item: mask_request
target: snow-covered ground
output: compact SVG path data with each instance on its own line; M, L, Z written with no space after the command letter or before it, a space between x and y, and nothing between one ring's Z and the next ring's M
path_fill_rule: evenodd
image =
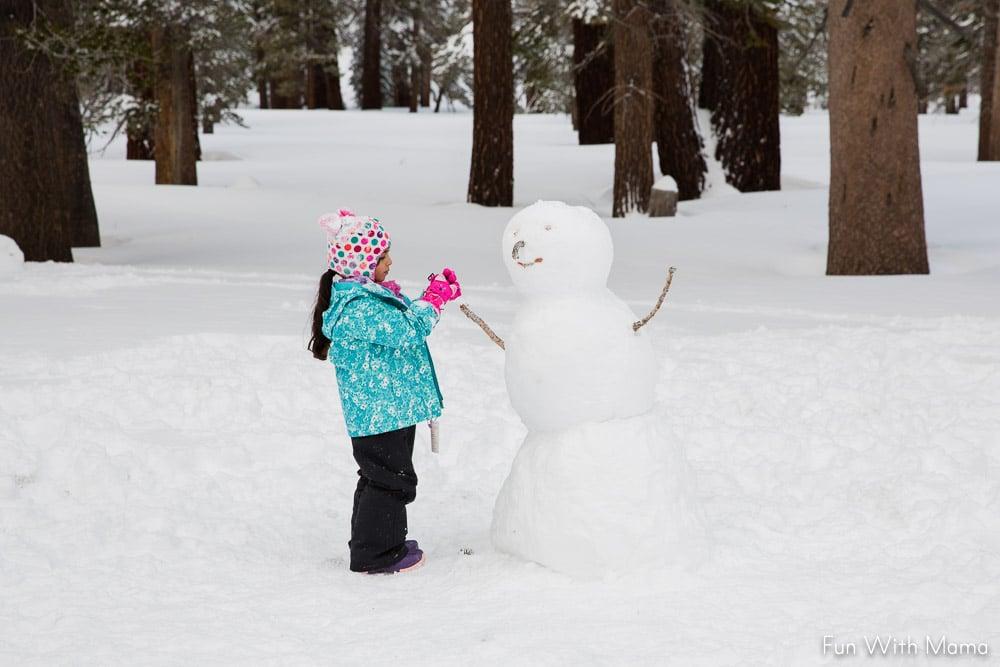
M204 138L199 188L154 187L152 164L125 161L120 140L90 163L105 247L76 251L77 265L30 264L0 279L0 664L260 663L385 664L808 664L823 662L823 635L856 644L862 661L867 635L989 642L990 657L947 659L988 664L1000 651L1000 164L976 164L976 116L922 117L921 145L932 276L825 278L828 131L823 114L782 119L784 192L732 195L719 188L703 201L682 203L677 218L609 220L617 251L610 284L641 315L657 297L668 264L678 268L668 303L650 327L660 364L656 407L664 432L683 445L712 547L692 570L646 569L581 581L496 552L488 540L492 505L525 432L505 394L502 353L454 308L430 339L446 401L441 453L433 455L422 427L415 456L420 483L409 526L430 559L418 574L370 579L347 571L346 546L356 470L343 426L332 369L304 352L310 311L326 248L315 218L342 205L380 217L393 234L394 276L413 292L430 272L452 265L463 280L465 300L503 336L518 305L500 256L500 233L513 211L465 205L472 117L389 112L245 111L249 129L225 127ZM565 116L521 116L515 120L515 207L543 198L587 205L609 217L613 147L579 147Z

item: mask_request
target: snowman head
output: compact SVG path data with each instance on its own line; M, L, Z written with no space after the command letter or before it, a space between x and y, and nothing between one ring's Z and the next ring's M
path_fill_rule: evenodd
M577 291L605 287L613 258L613 246L609 230L603 220L588 208L568 205L558 201L539 201L512 216L503 234L503 257L514 284L518 290L527 293Z

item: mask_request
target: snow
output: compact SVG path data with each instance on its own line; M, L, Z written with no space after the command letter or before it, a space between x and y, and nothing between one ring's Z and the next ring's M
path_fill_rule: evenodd
M674 178L670 176L662 176L653 184L653 189L671 192L678 192L678 187Z
M609 285L638 314L652 306L670 264L679 267L667 302L645 332L657 354L653 427L671 452L687 461L684 493L706 529L706 555L696 563L645 567L582 580L500 552L490 542L493 504L527 432L506 394L503 353L451 305L430 340L446 402L440 455L430 454L427 429L419 429L414 462L421 480L408 524L430 560L417 574L365 579L347 570L348 522L356 475L330 369L306 353L309 314L327 251L314 222L319 213L345 206L377 215L393 235L393 276L412 294L441 265L456 268L467 302L502 336L509 336L523 298L512 286L498 248L512 211L465 205L472 117L465 114L245 110L246 129L225 125L202 139L203 149L240 158L200 163L198 188L154 186L152 164L125 161L120 139L90 163L105 247L76 250L77 265L27 263L0 291L0 663L40 663L423 663L813 664L821 661L824 634L861 643L864 634L930 636L1000 645L1000 225L1000 164L976 164L976 115L921 117L921 141L931 276L825 278L828 125L825 113L782 119L783 192L735 195L715 186L711 198L681 203L676 218L610 220L613 146L579 147L566 117L534 115L515 119L515 205L555 199L592 208L608 222L616 250ZM581 434L578 450L606 472L591 483L600 494L611 477L635 475L626 456L607 458L603 443L631 433L608 424L600 442Z
M16 242L9 237L0 234L0 278L9 277L23 269L24 263L24 257L22 252Z

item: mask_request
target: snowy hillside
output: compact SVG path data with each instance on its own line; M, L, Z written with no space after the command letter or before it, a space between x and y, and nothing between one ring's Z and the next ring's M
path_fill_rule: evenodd
M579 581L494 551L489 535L492 506L525 432L505 393L502 353L452 305L430 340L445 398L441 453L431 454L427 428L418 429L415 463L420 482L408 523L429 557L420 573L383 579L349 573L346 546L356 474L331 368L305 352L309 317L327 246L315 218L342 205L380 218L393 235L393 275L410 293L446 264L459 272L467 302L503 337L519 304L500 255L501 232L514 211L466 205L471 115L246 110L248 129L226 126L203 138L198 188L153 185L153 164L125 160L120 139L90 162L104 248L75 251L76 265L35 264L0 274L0 664L262 663L381 664L810 664L822 662L823 635L856 642L877 633L989 643L995 661L1000 642L1000 163L975 163L976 115L921 116L921 145L931 276L825 278L828 130L825 114L782 119L783 192L723 194L680 204L677 218L610 220L613 146L580 146L565 116L518 116L515 121L515 209L545 198L593 207L610 225L616 250L610 285L641 316L657 298L668 264L678 268L666 306L649 327L659 364L656 410L663 432L683 447L711 544L710 554L690 569L649 569Z

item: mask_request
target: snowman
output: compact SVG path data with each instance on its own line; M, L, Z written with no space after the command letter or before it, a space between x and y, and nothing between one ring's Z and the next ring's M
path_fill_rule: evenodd
M589 576L640 566L677 563L691 557L701 532L684 456L652 413L657 366L648 336L633 330L634 312L606 286L613 257L612 237L604 221L588 208L542 200L513 216L503 234L503 256L512 280L523 299L506 340L505 378L511 403L529 430L496 501L491 536L497 549L570 574Z

